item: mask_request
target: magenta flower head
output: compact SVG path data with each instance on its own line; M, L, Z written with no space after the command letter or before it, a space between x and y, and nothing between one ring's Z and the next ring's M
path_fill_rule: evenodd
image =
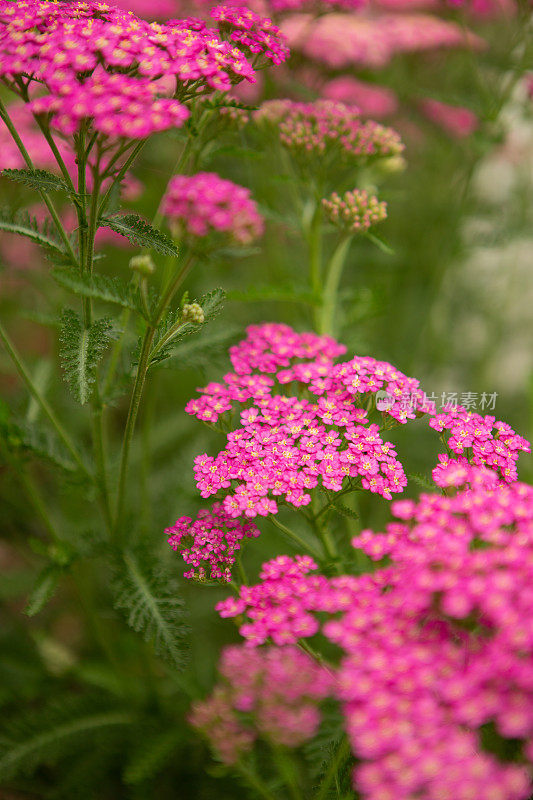
M32 111L43 116L65 135L72 135L86 122L90 122L96 131L108 137L143 138L155 132L182 125L189 113L185 103L212 91L226 91L244 79L255 82L255 71L247 56L252 50L248 43L222 41L217 29L208 29L200 19L172 20L166 23L150 23L136 17L133 13L99 2L53 2L46 0L24 0L16 3L0 0L0 80L29 103ZM271 48L268 32L269 20L254 17L252 36L262 37L262 53L272 61L283 60L273 54L277 35L273 30Z
M190 718L191 724L202 731L222 760L227 763L234 763L242 753L250 749L256 738L263 738L273 744L296 748L315 735L321 720L319 702L332 694L334 682L329 672L296 647L271 647L261 650L238 646L225 648L220 663L220 672L223 680L208 699L194 704Z
M289 51L285 38L278 27L274 25L270 19L262 17L246 7L230 6L216 6L210 10L211 17L219 23L221 32L228 32L230 39L252 55L257 61L267 63L280 64L287 60Z
M222 178L215 173L202 172L191 176L176 175L172 178L163 199L163 211L175 236L196 239L207 237L212 234L221 234L240 245L248 245L263 233L263 221L255 203L250 196L250 190Z
M352 233L365 232L372 226L386 219L387 214L385 201L378 201L376 196L370 195L364 190L355 189L347 192L341 197L335 192L328 198L323 198L322 203L326 216L334 225Z

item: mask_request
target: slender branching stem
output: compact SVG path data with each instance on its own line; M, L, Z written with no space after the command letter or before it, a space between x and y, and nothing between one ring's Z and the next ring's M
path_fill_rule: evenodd
M275 515L271 515L269 518L271 522L301 549L311 554L315 558L322 561L322 554L311 544L278 520Z

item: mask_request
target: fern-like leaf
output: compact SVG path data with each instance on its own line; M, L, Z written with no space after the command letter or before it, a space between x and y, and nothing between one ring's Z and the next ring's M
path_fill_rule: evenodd
M127 238L130 242L143 248L152 249L164 255L178 257L178 249L171 239L164 233L154 228L139 216L132 214L123 215L117 214L107 217L102 217L99 224L104 227L108 227Z
M142 634L145 640L153 643L155 651L175 667L182 668L184 660L184 639L186 632L184 602L178 595L175 581L163 574L158 574L157 570L144 553L140 556L131 550L124 553L122 564L115 582L115 607L125 614L128 625L137 632Z
M419 473L415 473L411 474L408 474L408 478L420 487L426 491L435 492L437 487L436 486L431 479Z
M51 231L49 225L45 224L40 226L35 218L30 215L27 211L14 212L9 209L0 209L0 231L21 235L44 247L48 250L63 256L65 255L63 247Z
M30 595L26 606L24 612L27 616L32 617L40 612L56 592L63 569L56 565L49 565L42 570L37 579Z
M99 274L91 276L87 275L81 275L72 269L57 268L52 271L52 277L62 287L76 294L114 304L137 312L141 314L145 314L139 290L132 283L126 283L118 278Z
M2 176L10 180L16 181L36 190L47 192L52 191L57 191L70 192L68 185L62 178L46 170L40 169L3 169Z
M183 741L184 735L183 727L160 731L156 730L147 730L146 735L139 743L138 747L134 749L124 771L124 782L131 785L138 785L156 776L174 757L179 744Z
M85 328L76 313L70 309L64 309L62 316L62 325L60 337L61 345L61 359L65 373L65 377L73 395L81 404L85 404L90 398L96 375L96 368L109 342L109 334L111 327L109 320L101 319L94 322L89 328Z
M59 705L53 705L39 711L33 710L10 722L0 735L0 781L5 781L16 775L31 773L42 764L53 764L61 758L65 758L81 745L88 749L90 742L97 741L105 732L118 726L128 726L136 723L136 716L132 711L121 708L110 708L108 703L96 698L86 698L80 701L63 702Z

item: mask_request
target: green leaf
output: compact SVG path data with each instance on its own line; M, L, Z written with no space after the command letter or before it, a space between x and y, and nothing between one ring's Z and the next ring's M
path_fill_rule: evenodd
M83 405L89 400L96 377L96 367L109 343L111 326L109 320L101 319L94 322L89 328L85 328L76 313L70 309L64 309L62 316L62 325L60 337L61 345L60 355L65 374L65 378L75 398Z
M108 700L105 704L101 698L86 698L69 702L64 700L60 704L54 704L39 710L33 709L8 722L3 731L0 741L0 780L5 781L17 775L31 773L41 765L54 763L61 758L65 758L77 748L90 748L102 735L106 730L121 726L135 725L136 717L132 711L121 708L110 708Z
M436 484L429 478L419 473L414 473L412 474L408 474L408 479L412 480L416 484L427 491L434 492L437 490Z
M352 509L347 506L341 502L336 502L334 507L341 515L355 520L359 520L359 515Z
M217 288L203 295L199 302L204 313L204 324L214 319L222 310L224 301L226 297L225 291L221 288Z
M53 191L61 191L70 193L70 189L64 179L46 170L40 169L4 169L1 174L5 178L19 182L29 187L37 190L46 192Z
M27 616L32 617L40 612L56 592L60 578L64 571L56 565L49 565L43 569L39 575L27 602L24 612Z
M24 421L14 421L10 419L0 421L0 440L4 442L9 452L24 456L32 456L50 463L69 473L77 473L77 467L71 459L63 446L48 429L42 428L37 424Z
M154 228L139 216L132 214L123 215L117 214L107 217L102 217L100 221L101 226L110 228L116 232L126 237L129 241L138 246L143 248L152 249L164 255L178 257L178 249L171 239L164 233Z
M145 314L139 290L133 283L127 283L117 278L99 274L91 275L81 275L72 269L57 268L52 271L52 276L57 283L64 288L84 297L89 297L118 305L137 312L143 315Z
M127 624L137 632L142 634L145 641L152 642L156 653L164 658L175 667L182 668L184 660L184 639L187 629L184 623L184 602L178 595L176 582L166 575L157 573L157 569L144 552L140 558L132 550L124 552L123 561L114 587L116 596L115 607L125 613Z
M394 255L395 253L394 249L389 246L386 242L374 233L367 232L363 235L368 239L374 244L383 252L389 255Z
M0 231L21 235L27 238L49 250L65 256L66 255L62 245L56 238L51 230L51 226L47 223L40 226L36 219L30 215L27 211L14 212L8 209L0 209Z
M123 775L125 783L132 785L138 785L156 776L173 757L179 744L183 741L184 735L183 727L163 731L151 730L146 732L146 736L141 738L139 746L133 751L130 761L126 766Z
M241 331L236 327L227 327L220 330L202 332L183 343L179 342L170 355L164 366L173 369L180 369L192 367L202 368L213 362L221 353L225 353L230 345L234 342Z

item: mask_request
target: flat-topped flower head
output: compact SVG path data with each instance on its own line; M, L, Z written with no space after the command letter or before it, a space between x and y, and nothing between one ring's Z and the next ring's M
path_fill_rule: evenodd
M333 163L363 163L369 159L399 155L404 148L399 135L396 131L373 121L362 121L358 107L326 100L318 100L312 103L302 103L289 100L266 101L254 115L256 123L271 126L277 130L281 143L299 159L315 161L317 157L326 157Z
M217 21L222 32L228 30L231 41L237 43L255 57L261 57L264 62L271 62L279 65L288 59L289 51L285 38L278 27L274 25L270 19L262 17L247 7L233 6L216 6L210 10L211 17Z
M163 212L176 236L183 236L191 238L202 238L212 234L222 234L238 244L244 245L249 244L263 233L263 221L251 196L250 190L222 178L215 173L202 172L191 176L176 175L171 179L163 199Z
M352 543L377 562L387 557L387 564L368 574L324 577L310 557L279 556L263 565L258 584L240 587L239 595L220 602L216 608L223 617L236 618L247 646L262 655L262 644L277 645L282 650L320 632L341 649L341 657L332 664L332 690L341 703L345 727L355 759L354 788L363 800L399 800L443 798L525 800L531 796L531 766L533 762L533 623L533 487L520 483L505 484L487 470L451 461L442 467L444 483L459 490L454 494L426 493L416 500L399 500L391 505L396 518L382 534L364 530ZM513 753L513 760L502 758L501 753Z
M319 702L332 694L333 680L328 671L296 647L272 647L259 650L234 645L223 651L219 667L222 679L210 697L193 705L190 721L193 726L201 730L224 762L233 764L242 753L249 749L257 738L265 739L272 744L296 748L315 735L321 720Z
M210 510L200 511L195 521L185 516L178 519L174 525L164 531L173 550L179 551L182 558L191 567L183 576L202 582L210 581L227 582L231 580L231 568L244 539L259 536L259 530L250 522L242 523L227 515L220 504L215 503Z
M255 82L255 71L244 51L251 51L247 45L222 40L217 28L207 28L202 20L171 20L166 23L148 22L131 13L102 2L53 2L49 0L27 0L17 3L0 0L0 46L2 53L0 80L28 101L35 113L49 115L53 124L64 134L76 132L83 120L91 120L95 130L109 137L143 138L154 132L182 125L189 113L184 104L201 95L216 91L226 91L244 79ZM268 28L269 22L258 17L254 26Z
M365 232L374 225L384 220L387 216L386 203L378 200L376 196L370 195L364 190L353 189L355 190L345 192L341 197L335 192L328 198L321 200L327 219L337 227L354 233Z

